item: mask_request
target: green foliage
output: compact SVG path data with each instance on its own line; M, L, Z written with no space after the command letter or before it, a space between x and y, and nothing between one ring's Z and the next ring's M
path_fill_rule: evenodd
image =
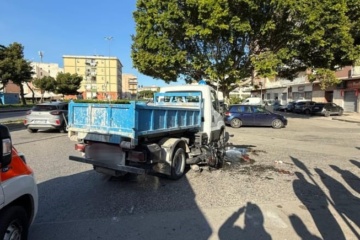
M25 60L23 52L24 48L21 44L15 42L6 47L0 44L0 82L2 86L0 90L4 88L8 83L11 79L12 82L20 87L20 94L22 102L25 106L26 102L24 96L23 82L24 83L31 81L32 69L30 62Z
M232 104L239 104L240 103L242 99L238 97L232 96L231 96L229 100L229 103Z
M334 71L328 70L330 69L318 68L320 69L315 69L317 70L312 72L314 73L308 75L309 79L310 82L319 81L320 88L323 90L331 86L333 86L341 83L342 80L336 78Z
M146 90L138 92L138 98L143 99L141 98L146 99L147 97L147 99L151 98L151 100L154 96L155 95L153 94L157 92L149 90Z
M306 0L234 0L230 2L225 0L170 0L166 1L156 0L138 0L134 16L136 24L136 33L133 37L132 56L134 66L143 74L168 82L177 81L180 77L188 82L193 80L208 79L213 82L219 82L221 90L225 96L247 78L276 76L293 79L298 72L310 68L320 68L332 70L339 66L351 65L360 55L360 13L359 9L360 0L339 1L333 0L310 1Z
M40 90L42 94L46 92L44 91L50 91L52 92L56 90L57 83L55 79L53 77L49 76L43 76L45 77L34 79L32 82L34 86Z
M57 85L56 90L55 92L59 94L68 95L74 95L78 94L78 88L79 90L83 77L76 74L64 73L59 73L56 78Z

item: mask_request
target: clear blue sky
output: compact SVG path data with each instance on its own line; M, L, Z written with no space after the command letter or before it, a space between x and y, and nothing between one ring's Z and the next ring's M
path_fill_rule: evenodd
M113 38L110 42L110 55L118 58L123 65L123 73L130 73L137 76L140 85L148 86L151 85L163 86L168 85L161 80L156 80L141 74L132 66L131 53L131 35L135 34L135 24L132 14L136 8L136 0L104 0L100 1L76 0L64 0L60 1L38 0L33 1L13 0L0 0L0 44L7 46L14 42L18 42L24 46L24 53L26 59L39 62L40 58L38 54L39 50L43 52L43 62L56 63L63 67L62 55L109 55L109 42L103 38L111 35Z

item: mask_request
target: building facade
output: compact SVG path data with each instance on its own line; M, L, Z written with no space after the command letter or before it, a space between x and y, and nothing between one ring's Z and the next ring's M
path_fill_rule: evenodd
M268 79L255 79L254 84L255 88L251 91L251 96L261 96L263 100L268 101L274 100L277 97L282 105L284 105L291 101L304 100L311 100L317 102L332 102L344 108L344 111L349 112L360 112L360 66L346 66L335 72L335 76L342 81L338 85L329 87L325 90L321 89L319 82L309 82L306 72L299 73L298 77L293 80L281 79L270 80Z
M108 57L95 55L93 56L83 56L63 55L64 69L64 73L77 74L83 77L80 89L78 90L84 99L102 99L113 100L122 98L122 65L118 58L114 57Z
M138 90L138 80L136 76L132 74L128 74L124 73L126 74L122 74L122 98L127 99L136 99L137 94Z
M30 64L32 67L33 72L32 79L45 77L46 76L52 76L55 80L58 74L63 72L63 68L59 67L60 66L56 63L33 62L32 62ZM28 84L34 90L35 94L40 95L40 90L33 86L32 81L27 84L23 83L24 93L29 95L30 98L30 93L32 93L28 86Z

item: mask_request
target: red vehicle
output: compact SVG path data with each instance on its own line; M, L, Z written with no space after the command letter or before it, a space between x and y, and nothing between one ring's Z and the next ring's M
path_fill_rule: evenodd
M34 176L33 171L26 163L25 157L14 148L12 144L9 130L6 126L0 125L0 177L0 239L8 240L13 239L27 239L28 231L30 225L33 221L36 215L38 206L38 194L37 185Z

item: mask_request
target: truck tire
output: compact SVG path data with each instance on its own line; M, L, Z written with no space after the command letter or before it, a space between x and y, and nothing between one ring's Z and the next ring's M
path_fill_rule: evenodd
M185 152L183 148L177 148L174 153L172 160L171 167L171 173L170 178L174 180L176 180L180 178L184 175L185 171L186 159Z
M5 208L2 213L1 211L0 218L0 239L8 240L13 239L17 239L26 240L28 235L29 224L29 220L28 220L26 211L23 207L19 206L11 206L7 208Z

